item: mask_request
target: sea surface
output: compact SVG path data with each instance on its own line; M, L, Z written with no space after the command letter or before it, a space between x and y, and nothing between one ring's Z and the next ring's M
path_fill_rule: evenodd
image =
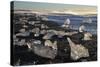
M59 25L65 24L64 23L66 19L70 19L70 24L73 29L78 30L79 26L83 24L85 27L85 31L89 32L93 34L97 34L97 16L87 16L89 17L84 16L70 15L66 15L62 16L60 15L56 16L52 15L54 16L49 15L47 18L48 18L48 20L57 22ZM85 23L82 21L86 19L84 18L90 18L92 21L92 23L88 23L88 22Z

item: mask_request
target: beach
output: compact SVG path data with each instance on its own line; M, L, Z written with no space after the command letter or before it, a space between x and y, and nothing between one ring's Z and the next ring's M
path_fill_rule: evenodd
M22 13L22 14L15 13L13 17L13 23L12 21L13 26L12 29L13 27L13 32L12 36L13 40L12 39L13 45L12 43L13 49L13 59L14 57L13 61L14 65L28 65L33 64L31 65L35 64L33 65L42 64L46 64L63 63L78 62L95 61L97 60L97 38L96 27L95 29L95 33L93 33L89 32L93 35L92 36L91 40L84 40L83 37L84 39L84 34L92 30L90 28L89 31L85 30L84 32L80 32L78 31L79 25L76 24L77 27L78 25L77 29L71 28L65 28L61 27L62 21L59 25L59 22L50 20L50 18L44 18L46 17L42 15L42 17L38 16L36 15L38 14L28 14L30 15L26 14ZM50 40L50 42L54 43L55 40L57 42L56 46L57 44L57 55L54 56L56 57L52 59L50 58L44 57L37 55L34 51L34 45L33 45L31 50L28 48L27 43L36 42L38 46L39 44L41 48L42 44L44 48L44 44L46 40ZM68 41L67 38L69 38L76 44L80 44L84 47L87 48L88 52L89 52L89 56L87 57L80 57L79 59L75 60L74 61L71 57L71 46L70 46ZM71 32L75 32L77 33L70 35L72 34L68 35L70 34L66 34L64 33L69 33ZM43 36L46 36L46 34L49 34L50 32L50 36L48 36L48 39ZM50 31L53 31L51 34ZM53 49L52 47L51 52ZM94 32L93 30L92 32ZM38 47L37 45L36 47Z

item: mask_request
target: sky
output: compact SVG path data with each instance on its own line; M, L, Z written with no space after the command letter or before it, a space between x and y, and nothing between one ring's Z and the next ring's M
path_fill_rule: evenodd
M76 14L80 14L78 15L82 14L80 15L89 14L97 14L97 7L95 6L81 5L75 5L69 4L65 4L51 3L46 3L34 2L30 2L18 1L14 1L14 9L17 10L21 10L19 9L24 10L32 10L33 12L37 12L50 13L65 13Z

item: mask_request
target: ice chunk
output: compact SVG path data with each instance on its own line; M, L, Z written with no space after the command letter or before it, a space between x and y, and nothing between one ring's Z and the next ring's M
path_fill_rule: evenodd
M71 48L71 57L73 60L77 60L81 58L82 57L89 57L89 53L88 49L80 44L76 44L73 42L72 42L70 38L67 38L68 41Z

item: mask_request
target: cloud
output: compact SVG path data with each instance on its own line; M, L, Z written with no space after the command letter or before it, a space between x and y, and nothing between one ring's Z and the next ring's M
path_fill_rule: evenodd
M69 14L79 15L77 14L79 13L69 10L68 11L64 11L64 13Z
M71 11L67 10L69 11L53 11L50 13L60 13L71 14L78 15L78 13Z
M92 11L88 10L83 11L81 10L82 11L72 10L60 11L58 11L54 10L56 11L51 11L51 13L61 13L65 14L63 13L68 14L79 15L92 14L98 14L96 13L98 12L94 11L90 10Z

